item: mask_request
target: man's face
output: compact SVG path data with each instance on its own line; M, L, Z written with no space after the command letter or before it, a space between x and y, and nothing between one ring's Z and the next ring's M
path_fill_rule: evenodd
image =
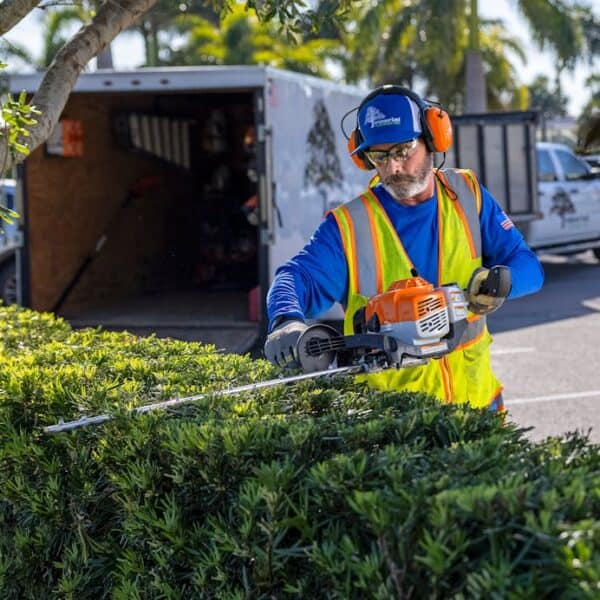
M413 148L409 146L404 150L400 144L384 144L373 146L366 153L368 157L371 152L392 151L391 155L382 161L372 161L385 188L395 200L400 202L417 198L418 200L425 199L420 197L428 190L430 185L433 165L433 155L427 151L424 141L419 138ZM394 158L396 147L405 151L398 153L402 156Z

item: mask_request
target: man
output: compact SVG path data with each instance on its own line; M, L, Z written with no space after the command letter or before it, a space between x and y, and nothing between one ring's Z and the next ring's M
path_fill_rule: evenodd
M485 324L485 315L498 308L505 299L479 293L480 285L493 265L505 265L510 271L513 285L507 297L514 298L540 290L544 276L540 263L504 212L471 171L454 169L438 170L433 167L433 152L446 152L452 142L450 120L441 107L425 101L408 89L385 85L368 95L357 109L357 124L349 142L354 162L361 168L376 170L379 181L359 197L329 213L304 249L278 269L267 299L270 330L265 346L265 356L282 367L296 362L296 340L306 328L305 319L316 317L338 301L345 307L344 333L352 333L352 316L372 294L385 291L392 281L408 278L415 269L420 276L436 286L454 282L467 291L470 312L468 328L459 347L445 357L414 368L392 369L364 376L376 388L427 392L445 402L467 402L474 407L502 410L502 387L491 370L489 346L492 341Z

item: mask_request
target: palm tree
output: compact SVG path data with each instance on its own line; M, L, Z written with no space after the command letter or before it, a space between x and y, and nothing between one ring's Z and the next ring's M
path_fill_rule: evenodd
M325 59L332 55L338 44L332 40L311 39L301 43L290 43L289 38L279 32L276 24L260 22L255 12L237 5L216 25L208 19L194 15L182 15L176 19L172 39L178 36L182 41L178 48L173 42L161 50L163 55L162 64L177 65L264 64L320 76L326 76Z
M31 53L22 45L14 42L8 42L4 37L0 39L0 63L12 63L14 59L17 59L28 65L34 65L35 60Z
M526 55L516 39L508 35L503 25L490 21L485 21L480 44L480 50L482 57L482 63L486 66L485 89L487 107L492 110L511 109L525 109L528 105L528 96L526 86L520 84L514 66L507 57L506 51L509 50L524 63L526 59ZM461 79L460 96L465 95L467 83L465 67L465 77ZM466 106L468 99L468 93L463 102L463 106Z
M60 49L67 41L71 37L73 28L78 27L90 21L100 0L93 2L85 2L81 4L75 4L57 9L49 9L44 18L43 43L42 55L37 62L40 67L48 67ZM113 64L111 48L109 44L96 58L98 68L112 68Z
M171 54L171 38L178 29L177 23L186 16L195 21L195 17L200 17L214 26L218 26L220 19L220 13L212 6L207 6L199 0L185 0L176 4L170 0L159 0L152 9L143 15L135 28L143 36L145 52L145 67L162 66Z
M591 92L590 100L586 103L578 120L578 145L580 150L587 153L592 152L600 152L600 75L593 74L586 81L586 86Z
M412 87L418 82L425 82L425 95L434 96L452 111L457 112L464 106L465 58L469 43L468 16L464 10L464 3L459 0L410 2L403 0L384 0L378 4L353 14L357 28L344 38L349 51L342 59L347 79L352 82L367 81L371 86L386 83L396 83ZM506 57L507 48L524 58L524 54L517 41L496 21L482 21L480 45L488 73L488 100L493 107L513 106L520 95L515 71Z
M500 21L479 18L477 0L382 0L376 3L364 2L357 5L350 26L346 27L345 46L350 50L342 57L348 81L367 81L371 84L394 81L411 87L418 79L426 82L427 91L456 110L483 111L489 101L491 106L512 105L522 96L514 70L506 56L508 49L524 60L524 54L517 40L509 34ZM591 13L550 0L514 0L530 25L534 38L540 45L555 50L558 69L572 68L579 60L590 58L599 45L598 24ZM508 100L500 93L503 88L508 90ZM471 78L476 76L481 79L479 87ZM482 85L484 74L488 83Z
M587 60L591 61L598 52L600 43L600 24L594 16L591 7L584 7L580 5L570 5L554 0L517 0L516 4L519 11L525 18L530 28L533 40L539 45L540 49L549 48L556 55L556 89L560 92L560 76L563 71L572 69L581 61ZM482 59L478 45L477 32L481 22L478 16L478 0L470 0L470 29L472 33L470 47L475 62ZM472 78L466 80L466 91L467 99L472 98L476 106L467 106L468 110L476 110L485 109L485 104L480 106L476 91L481 84L475 78L479 75L475 71Z
M75 26L80 26L89 20L91 15L88 10L79 5L68 6L57 9L51 9L44 15L43 24L43 39L42 54L38 61L40 67L45 67L49 66L60 48L64 45L69 38L72 30Z

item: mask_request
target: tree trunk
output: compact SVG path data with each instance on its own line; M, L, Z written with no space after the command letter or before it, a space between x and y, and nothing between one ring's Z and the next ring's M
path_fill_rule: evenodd
M11 29L36 7L40 2L40 0L4 0L0 5L0 35L3 35Z
M158 30L158 26L155 19L149 14L150 18L149 22L150 24L150 37L151 61L150 66L159 66L159 49Z
M480 113L485 112L487 108L486 85L483 67L482 55L480 49L479 34L478 4L477 0L470 0L469 37L469 48L466 54L465 69L465 100L463 110L468 113Z
M466 55L466 71L465 75L466 87L464 109L465 113L481 113L487 111L486 90L485 78L483 70L483 64L481 52L469 50Z
M31 151L45 141L58 121L70 94L81 71L90 60L101 52L120 32L134 23L155 4L157 0L122 0L118 3L104 2L91 22L80 29L71 40L62 47L48 68L39 89L35 94L31 102L41 113L36 124L28 127L29 136L20 141ZM4 164L5 157L7 169L11 167L13 162L7 155L6 137L1 137L0 142L0 164Z

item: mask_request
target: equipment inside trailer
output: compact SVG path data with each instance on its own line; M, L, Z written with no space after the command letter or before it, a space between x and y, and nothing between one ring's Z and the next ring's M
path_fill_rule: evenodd
M258 336L258 224L256 134L252 92L237 93L169 94L74 94L63 112L63 125L78 128L83 142L78 155L65 156L64 147L48 144L45 152L35 152L28 161L27 178L31 242L43 234L45 241L43 251L30 244L33 307L56 312L78 327L100 325L106 328L207 342L229 351L246 352Z

